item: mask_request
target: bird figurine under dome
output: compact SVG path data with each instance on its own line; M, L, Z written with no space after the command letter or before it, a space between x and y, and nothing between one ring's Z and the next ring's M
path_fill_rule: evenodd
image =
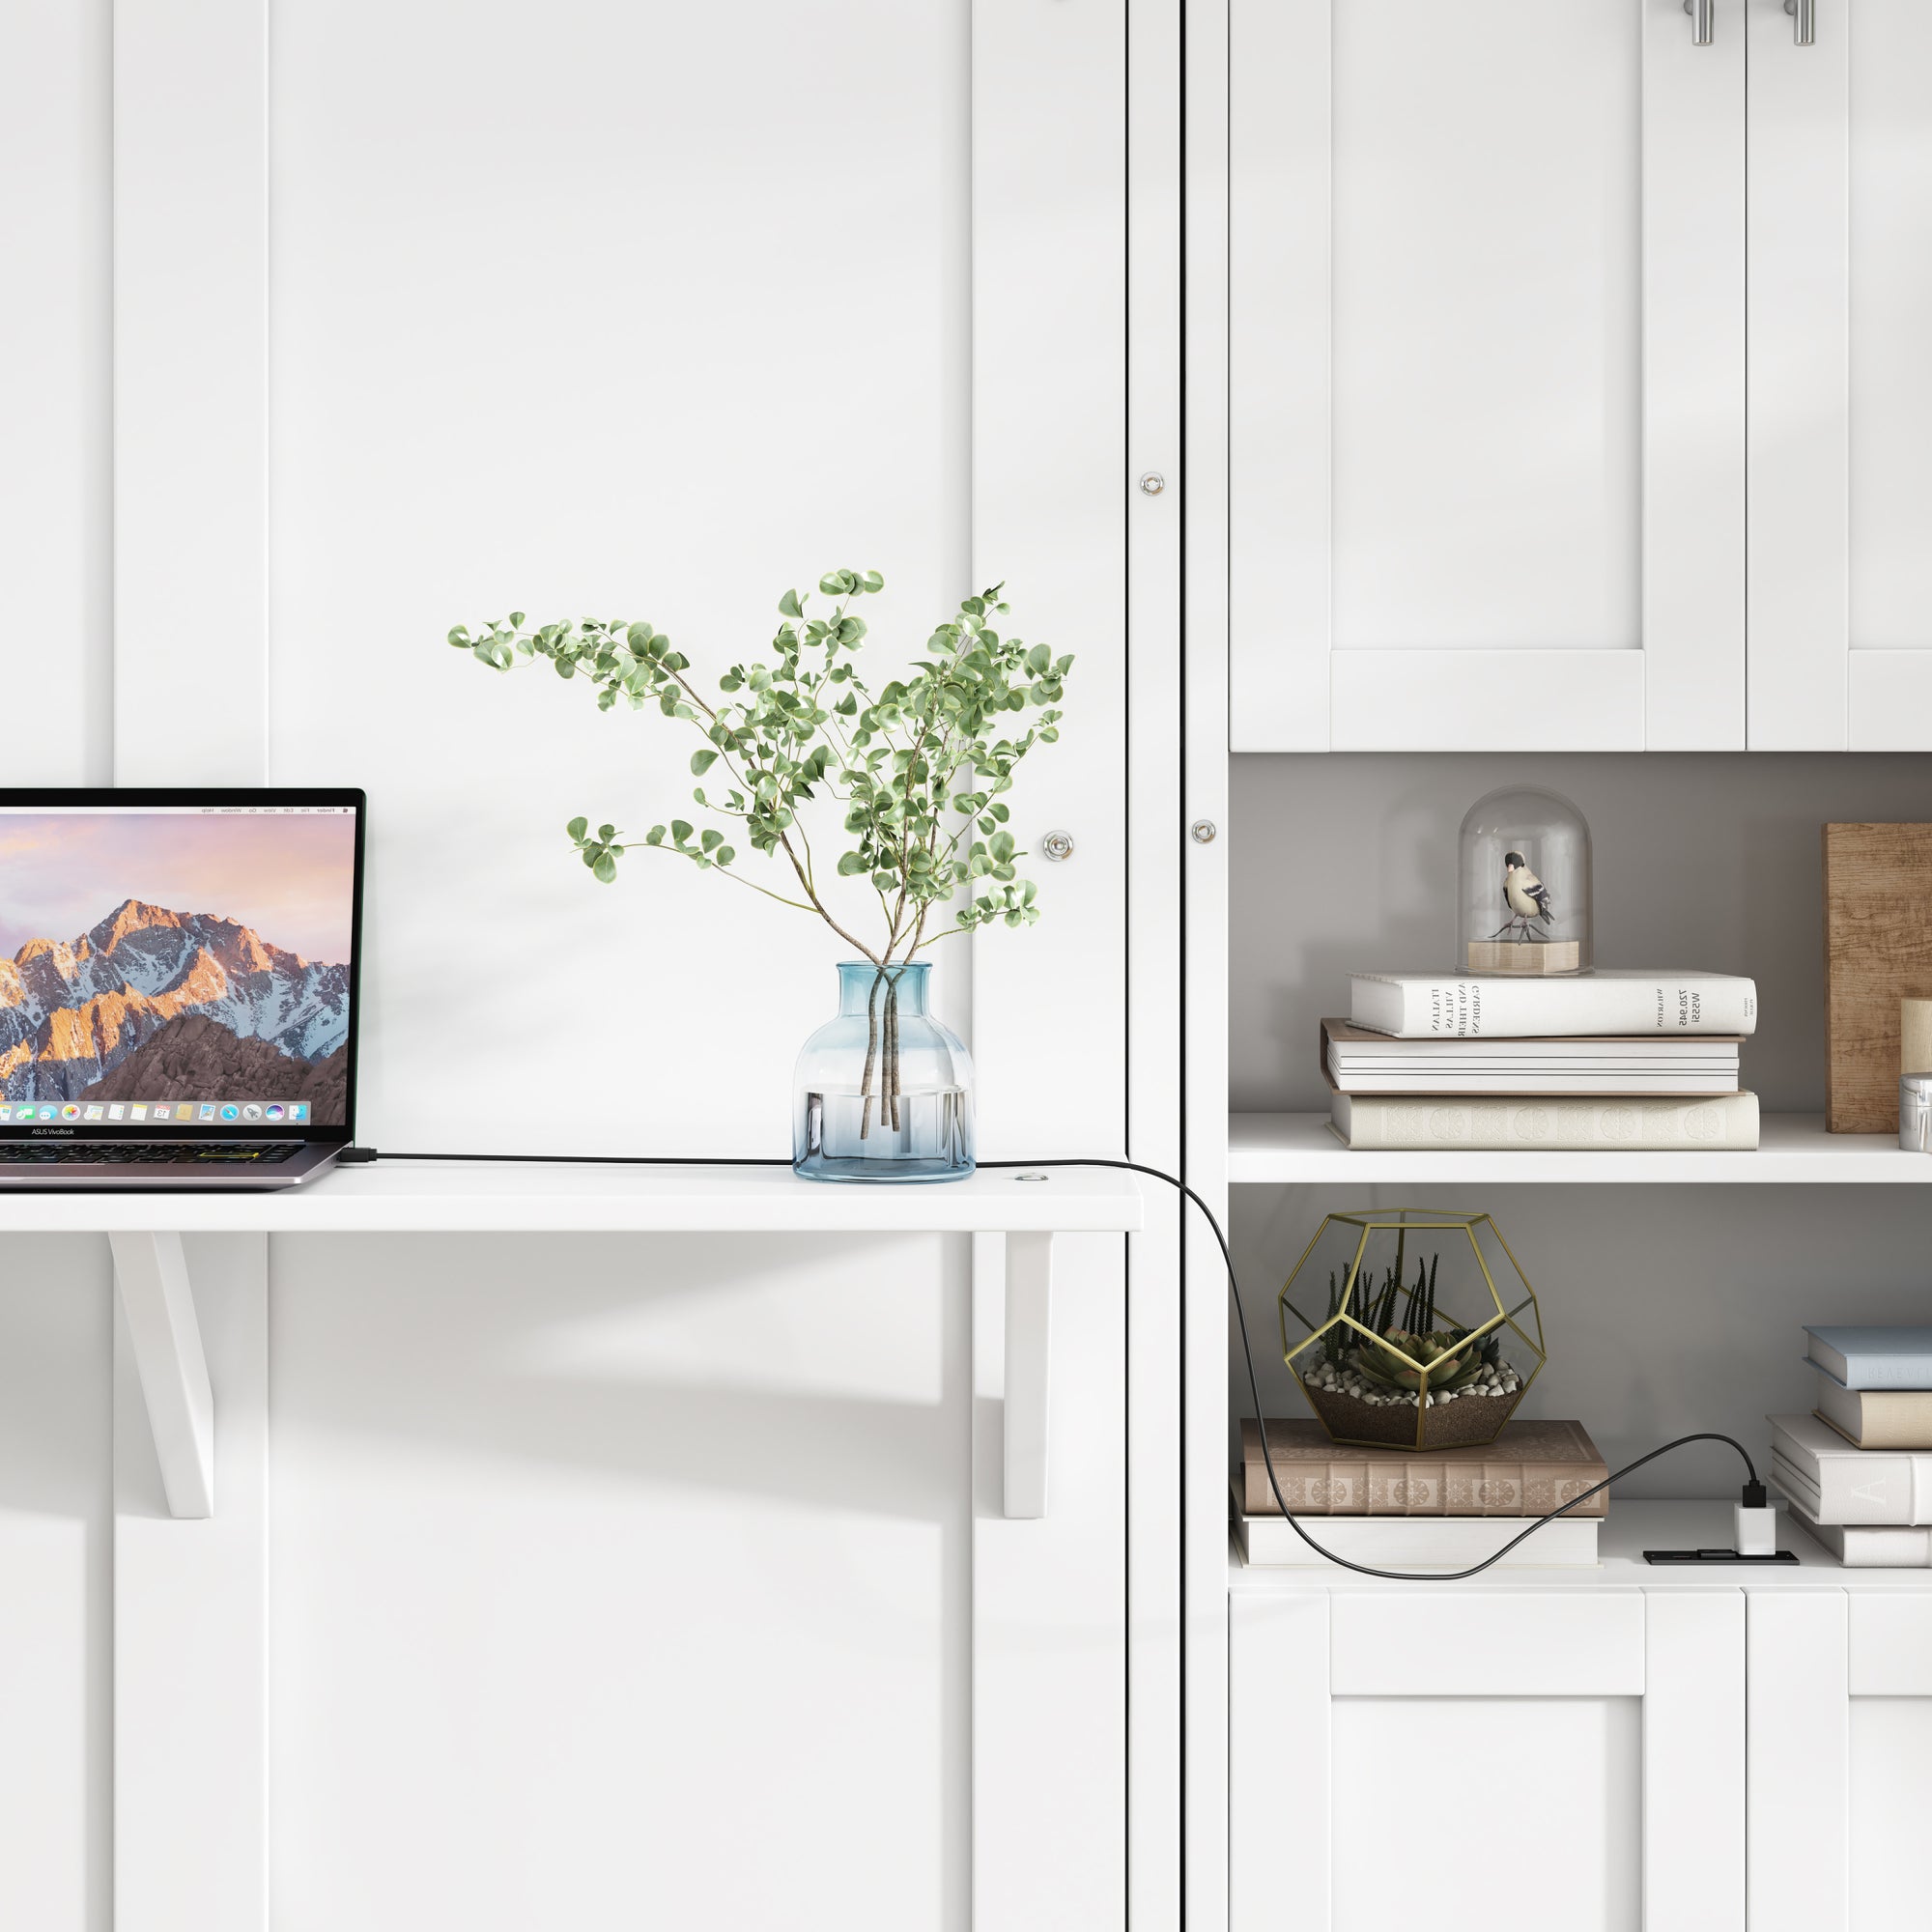
M1592 878L1590 831L1580 811L1567 798L1540 786L1514 786L1493 791L1476 802L1463 820L1459 842L1458 969L1476 976L1565 976L1590 971Z
M1527 942L1539 921L1547 933L1553 922L1554 914L1548 888L1526 863L1521 853L1511 851L1505 855L1502 898L1510 918L1490 937L1496 940L1510 934L1520 942Z

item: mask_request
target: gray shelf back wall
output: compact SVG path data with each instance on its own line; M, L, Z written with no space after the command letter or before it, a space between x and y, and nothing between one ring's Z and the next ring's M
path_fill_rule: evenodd
M1491 788L1518 781L1550 786L1573 798L1589 820L1594 840L1596 955L1599 966L1660 966L1747 973L1757 980L1762 1019L1744 1055L1744 1080L1772 1111L1822 1111L1825 1088L1819 828L1825 821L1932 821L1932 758L1908 754L1336 754L1236 756L1231 786L1231 1106L1236 1111L1325 1111L1328 1099L1318 1069L1318 1020L1346 1009L1350 969L1447 970L1455 958L1456 831L1468 805Z

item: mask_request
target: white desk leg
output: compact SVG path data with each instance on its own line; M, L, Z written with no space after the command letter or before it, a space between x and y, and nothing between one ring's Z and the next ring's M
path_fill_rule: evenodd
M1041 1519L1047 1515L1051 1299L1051 1234L1024 1233L1006 1236L1004 1441L1004 1515L1009 1519Z
M213 1404L180 1234L114 1234L109 1236L128 1330L170 1513L176 1518L206 1519L213 1514Z

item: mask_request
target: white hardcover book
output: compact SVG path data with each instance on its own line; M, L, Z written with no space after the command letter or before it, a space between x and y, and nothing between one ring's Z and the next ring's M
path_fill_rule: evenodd
M1371 1032L1335 1017L1321 1022L1324 1045L1336 1063L1361 1066L1475 1065L1486 1066L1533 1065L1545 1070L1636 1065L1652 1070L1737 1068L1742 1041L1738 1037L1707 1034L1619 1037L1567 1035L1544 1037L1407 1037Z
M1420 1038L1633 1035L1670 1037L1704 1034L1746 1036L1754 1033L1757 1004L1755 982L1747 978L1704 973L1605 970L1567 979L1514 978L1454 974L1350 974L1353 1025L1389 1036Z
M1791 1497L1789 1514L1793 1520L1847 1567L1871 1568L1932 1568L1932 1527L1900 1527L1850 1526L1822 1522L1807 1512L1800 1498Z
M1487 1559L1526 1527L1526 1520L1514 1518L1414 1518L1321 1516L1297 1519L1320 1546L1348 1561L1392 1570L1460 1570ZM1501 1560L1495 1568L1586 1568L1599 1566L1598 1529L1603 1518L1570 1516L1544 1524ZM1251 1517L1236 1509L1235 1531L1244 1561L1251 1567L1334 1568L1304 1542L1291 1522L1276 1515Z
M1519 1067L1487 1071L1465 1067L1363 1071L1329 1065L1330 1081L1341 1091L1358 1094L1490 1096L1527 1095L1628 1097L1675 1097L1723 1094L1738 1092L1737 1071L1701 1073L1647 1073L1634 1070L1548 1072Z
M1746 1091L1706 1098L1494 1097L1479 1098L1357 1096L1331 1091L1331 1127L1346 1146L1358 1150L1417 1151L1427 1149L1492 1151L1752 1151L1759 1145L1758 1096Z
M1775 1466L1780 1463L1791 1473L1789 1484L1780 1473L1780 1484L1819 1520L1839 1525L1932 1525L1932 1456L1857 1448L1814 1414L1771 1415Z

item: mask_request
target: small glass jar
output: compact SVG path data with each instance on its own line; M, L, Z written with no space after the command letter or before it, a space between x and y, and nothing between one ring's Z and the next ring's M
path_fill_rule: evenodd
M971 1057L961 1040L926 1010L929 961L898 963L882 968L862 960L839 964L839 1014L810 1036L800 1055L794 1079L794 1169L801 1177L823 1180L934 1181L963 1179L974 1171L973 1075Z
M1916 1152L1932 1152L1932 1072L1911 1072L1902 1075L1899 1084L1899 1143L1902 1149Z
M1458 971L1486 976L1573 976L1592 970L1592 870L1590 832L1582 813L1566 798L1546 788L1523 786L1492 790L1468 810L1460 832Z

